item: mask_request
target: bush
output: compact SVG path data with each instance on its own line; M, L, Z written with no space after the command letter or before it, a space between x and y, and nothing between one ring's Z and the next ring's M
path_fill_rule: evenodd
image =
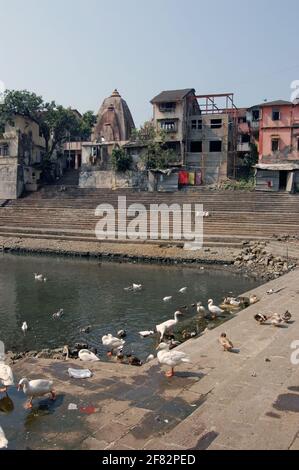
M132 160L131 156L127 154L127 153L124 149L118 148L114 148L112 152L112 155L111 160L113 169L118 172L125 172L130 169L130 168L132 164Z
M227 180L221 183L220 185L220 189L225 190L236 190L253 191L255 188L255 178L252 177L252 178L236 180Z

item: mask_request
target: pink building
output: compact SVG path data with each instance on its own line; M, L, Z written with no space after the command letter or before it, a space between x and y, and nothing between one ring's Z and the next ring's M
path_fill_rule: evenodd
M299 104L286 101L278 100L279 101L265 102L259 106L260 111L259 116L259 164L256 166L257 170L257 189L261 190L276 191L280 190L285 191L292 192L299 189Z

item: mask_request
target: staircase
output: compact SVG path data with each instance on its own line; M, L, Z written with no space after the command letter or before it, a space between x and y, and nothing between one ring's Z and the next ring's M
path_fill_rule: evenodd
M95 216L95 209L100 204L110 204L117 210L118 196L127 196L127 207L131 204L136 203L143 204L148 210L151 204L203 204L205 211L209 211L211 216L204 219L204 241L206 246L227 246L236 247L241 245L243 240L270 239L274 234L299 236L299 195L291 195L284 193L235 192L223 191L208 191L168 193L153 193L139 192L127 189L115 191L103 189L81 189L74 185L62 187L63 183L59 181L59 186L48 186L31 195L15 201L11 201L5 206L0 208L0 236L13 236L84 241L97 241L95 234L95 227L100 218ZM148 222L147 231L151 227ZM154 242L161 244L161 240ZM128 222L133 219L127 218ZM171 242L165 241L166 245ZM177 240L172 242L178 244Z

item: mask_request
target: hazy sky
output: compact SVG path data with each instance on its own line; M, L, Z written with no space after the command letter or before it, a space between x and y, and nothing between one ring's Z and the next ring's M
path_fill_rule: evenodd
M0 0L0 58L0 78L8 89L28 89L64 105L76 108L83 112L89 109L97 111L103 99L116 87L127 101L137 125L151 117L150 99L162 90L194 87L199 94L225 92L234 92L237 106L254 105L266 99L290 99L290 83L299 78L299 0L212 0L25 0Z

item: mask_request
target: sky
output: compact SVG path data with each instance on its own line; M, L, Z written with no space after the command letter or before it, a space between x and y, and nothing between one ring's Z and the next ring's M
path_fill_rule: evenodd
M204 94L234 92L237 107L248 107L266 100L291 99L291 82L299 79L299 30L298 26L299 10L299 0L212 0L25 0L0 0L0 79L7 89L27 89L65 106L70 106L82 112L89 110L97 111L104 98L117 88L130 107L136 126L152 117L151 99L162 90L195 87L197 94Z

